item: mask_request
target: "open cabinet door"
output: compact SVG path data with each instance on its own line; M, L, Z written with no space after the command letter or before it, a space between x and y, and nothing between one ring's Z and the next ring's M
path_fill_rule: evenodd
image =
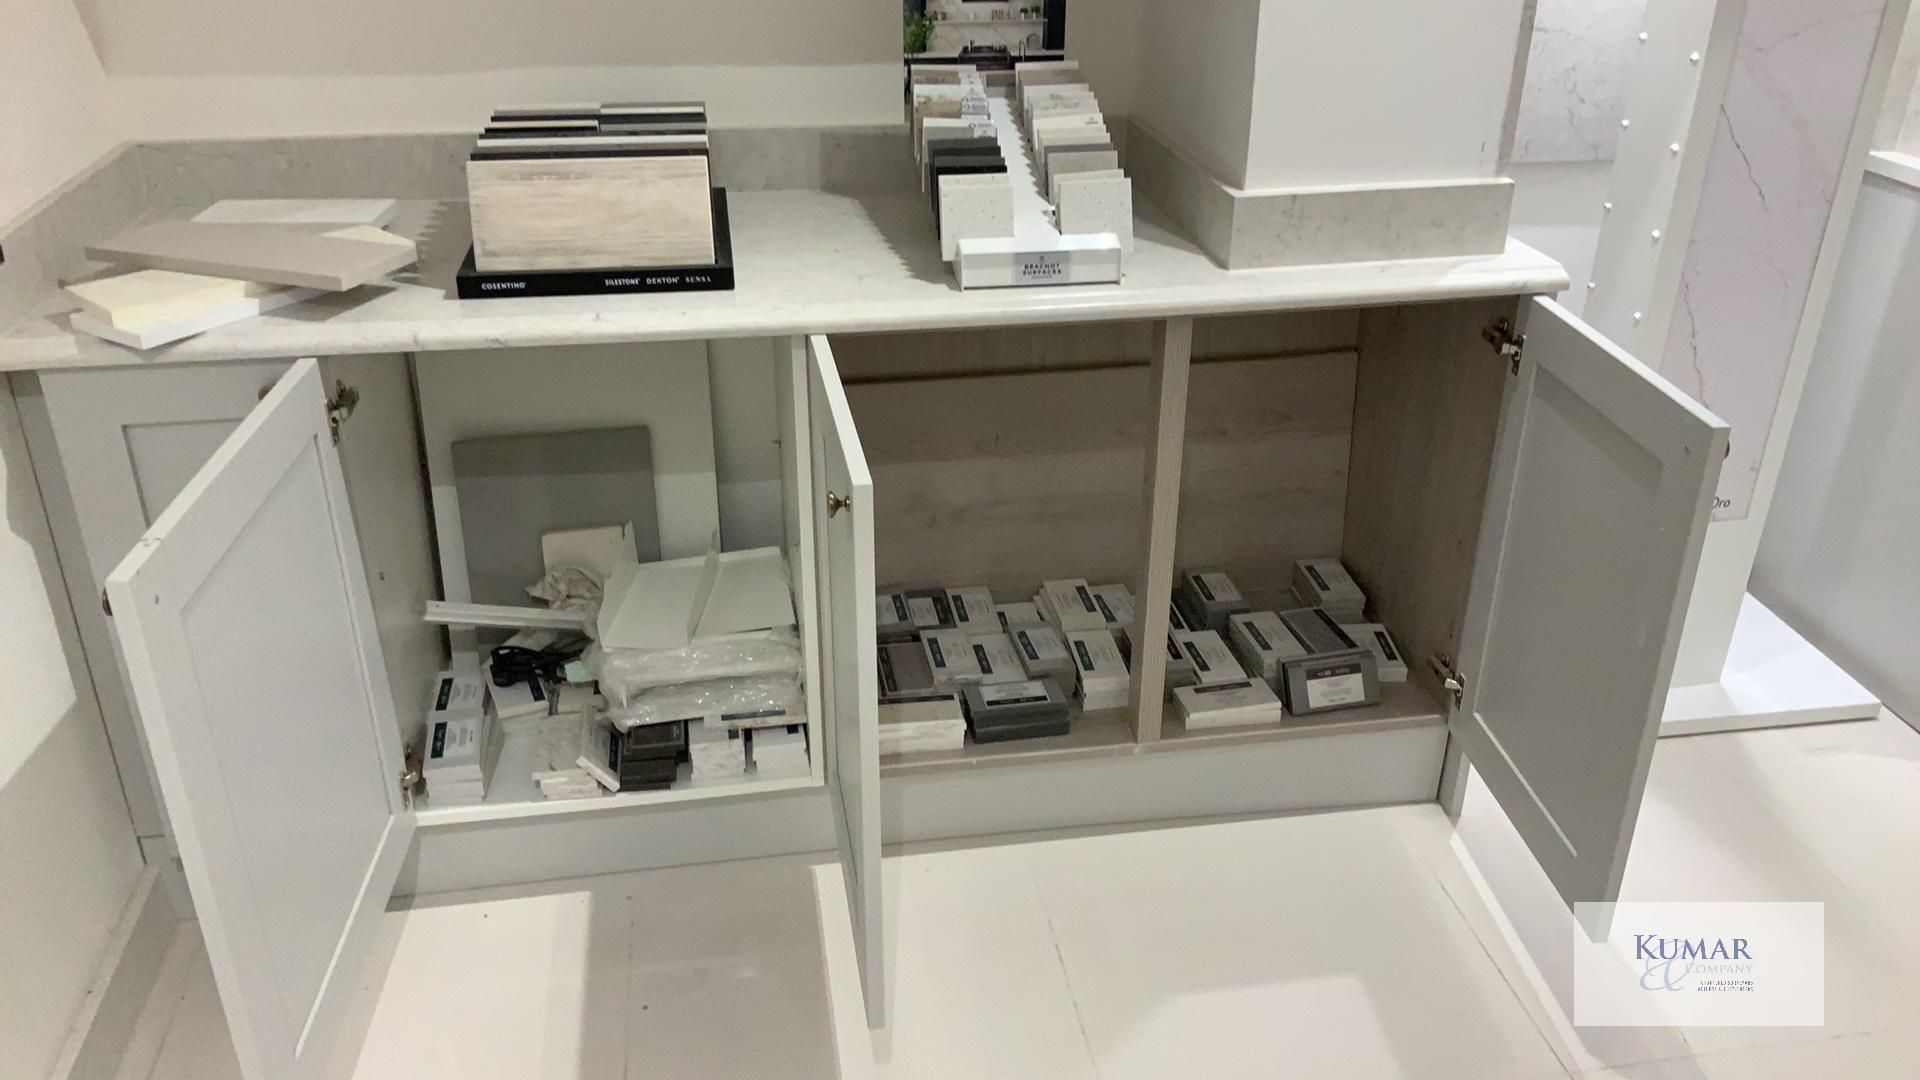
M886 1003L881 853L873 497L872 481L827 339L814 335L807 340L810 410L813 429L815 489L822 501L814 514L824 681L823 694L829 733L829 778L869 1027L885 1027Z
M140 719L146 733L243 1074L249 1080L306 1080L322 1075L407 850L415 820L402 789L403 749L317 363L295 363L162 514L105 583Z
M1466 676L1459 704L1450 717L1451 732L1565 902L1610 902L1617 900L1728 433L1726 425L1551 301L1536 298L1528 312L1524 350L1505 402L1457 670Z

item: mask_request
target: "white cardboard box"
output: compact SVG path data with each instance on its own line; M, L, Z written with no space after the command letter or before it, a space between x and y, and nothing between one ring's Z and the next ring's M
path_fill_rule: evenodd
M1342 623L1342 629L1359 644L1368 648L1375 655L1378 679L1384 683L1398 683L1407 681L1408 669L1403 654L1385 626L1378 623Z

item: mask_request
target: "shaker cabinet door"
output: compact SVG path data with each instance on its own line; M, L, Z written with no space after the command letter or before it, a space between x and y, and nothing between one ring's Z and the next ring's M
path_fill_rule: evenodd
M1524 352L1507 391L1457 670L1465 675L1462 698L1450 717L1450 732L1566 903L1617 900L1728 434L1727 426L1655 373L1546 299L1535 299L1528 314Z
M870 1026L878 1029L886 1023L886 1006L881 851L873 484L827 339L815 335L807 340L810 408L813 434L814 489L820 500L814 511L824 686L820 690L831 734L828 762L836 830L844 868L855 945Z
M403 747L317 363L296 362L154 522L105 582L133 696L149 745L243 1074L250 1080L303 1080L320 1077L337 1043L411 837L415 819L402 789Z

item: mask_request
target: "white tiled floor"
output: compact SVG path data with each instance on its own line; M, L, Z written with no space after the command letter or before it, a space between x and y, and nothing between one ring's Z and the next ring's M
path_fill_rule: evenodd
M1433 805L902 850L887 860L893 1026L870 1041L863 1025L838 867L780 858L595 879L558 886L450 897L388 917L392 970L379 994L355 1080L639 1077L1043 1078L1280 1077L1640 1080L1912 1080L1920 1064L1920 736L1887 716L1876 722L1668 740L1660 743L1627 877L1629 899L1778 898L1827 902L1827 1027L1607 1033L1566 1027L1547 987L1509 936L1537 933L1490 910L1479 878L1459 857L1474 848L1471 807L1458 833ZM150 1053L121 1080L222 1080L237 1076L198 939L187 936L172 959L180 978L144 1020Z

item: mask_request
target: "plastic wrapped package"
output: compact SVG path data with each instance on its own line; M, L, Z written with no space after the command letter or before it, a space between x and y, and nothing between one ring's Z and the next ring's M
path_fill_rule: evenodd
M797 675L783 674L720 678L651 688L636 691L624 705L610 704L606 718L623 731L639 726L701 717L782 712L804 714L805 698L801 681Z
M798 676L802 668L802 655L797 631L788 628L697 639L682 647L669 649L608 649L595 645L583 658L608 701L621 705L629 704L637 693L647 689L716 679L779 675Z

